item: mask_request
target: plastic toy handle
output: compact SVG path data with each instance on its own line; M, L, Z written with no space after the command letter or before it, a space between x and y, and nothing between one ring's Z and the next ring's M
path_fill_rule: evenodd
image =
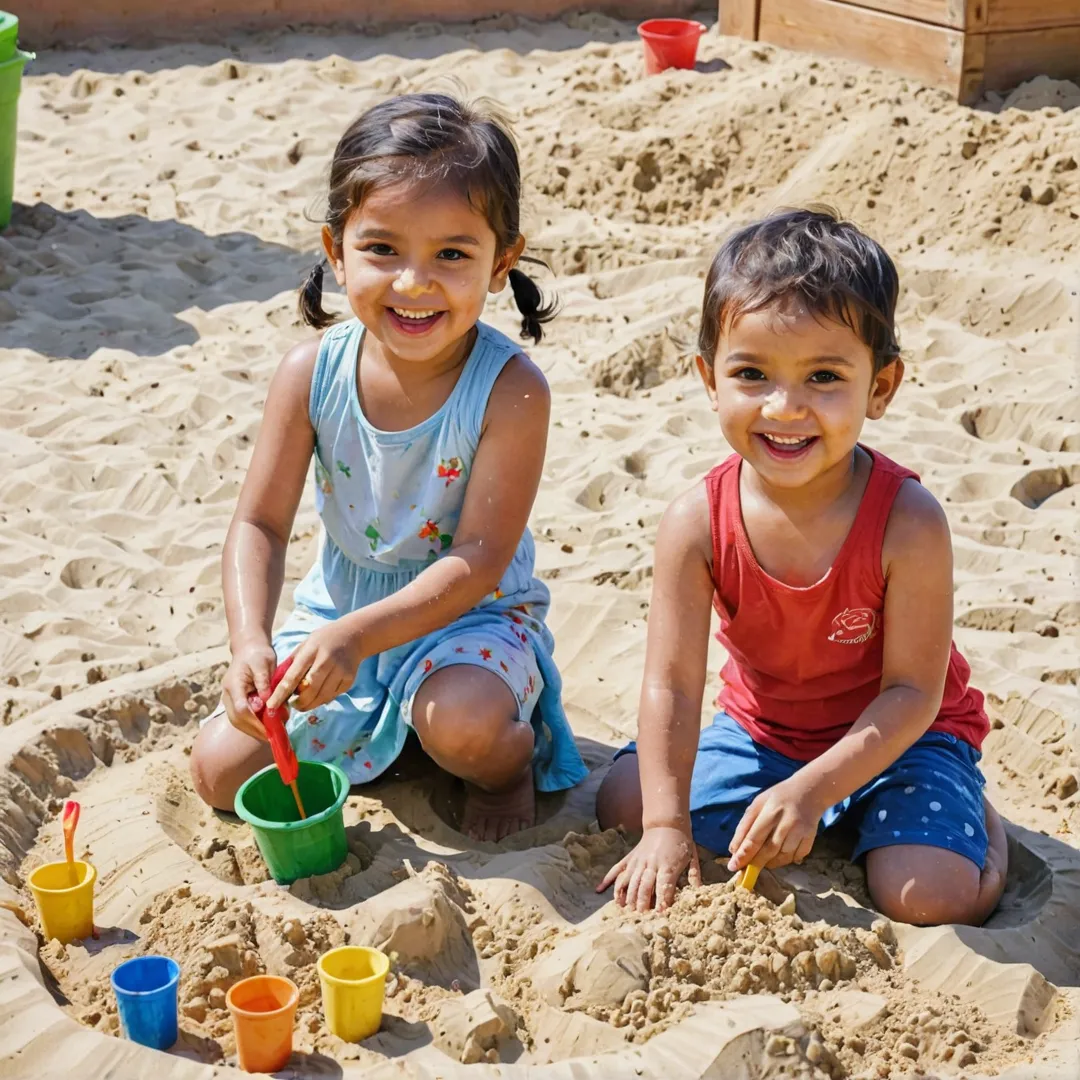
M285 709L265 709L261 718L269 740L275 763L285 783L292 784L298 777L298 762L286 731L284 721L286 714Z
M275 762L284 782L290 785L296 781L298 774L298 762L286 731L284 723L287 713L285 709L264 709L261 718L267 733ZM274 691L288 670L292 662L292 657L288 656L275 670L270 681L270 692Z
M753 864L748 864L742 871L738 881L738 885L743 888L752 891L755 887L760 872L760 868Z
M296 784L299 772L299 764L285 728L286 709L282 708L267 709L260 696L255 694L249 696L249 706L257 717L262 721L270 744L275 764L284 783L291 787L301 818L306 816ZM279 684L292 663L291 655L278 665L271 678L270 687L271 694Z
M62 815L62 827L64 836L66 861L74 863L74 837L80 814L80 804L73 800L68 800L65 804Z
M62 815L62 825L65 848L65 857L72 874L75 874L74 842L75 832L80 814L80 804L73 800L68 800L65 804Z

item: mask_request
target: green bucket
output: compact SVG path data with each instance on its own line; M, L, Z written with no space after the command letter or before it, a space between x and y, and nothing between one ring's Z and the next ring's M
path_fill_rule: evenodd
M250 777L239 789L235 798L235 812L252 827L257 844L274 880L280 884L289 884L299 878L332 872L344 862L348 852L343 820L343 806L348 795L350 783L344 771L333 763L300 761L297 785L307 817L301 821L291 789L282 781L276 766L270 765Z
M17 49L18 18L6 12L0 12L0 228L6 227L10 222L12 210L16 145L17 107L23 68L34 55Z

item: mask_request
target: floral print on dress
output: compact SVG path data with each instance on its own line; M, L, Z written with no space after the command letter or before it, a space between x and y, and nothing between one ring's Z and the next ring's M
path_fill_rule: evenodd
M336 463L337 470L343 474L346 478L351 479L351 467L341 460L337 460Z
M370 543L370 549L372 553L376 552L378 544L383 540L377 528L375 523L371 523L367 527L364 532L365 537L367 537Z
M333 494L333 484L329 473L323 465L320 459L316 455L315 460L315 478L317 486L324 494L328 496Z
M417 535L421 539L438 542L441 552L446 550L453 544L453 539L452 535L442 532L438 521L426 520Z
M535 692L536 683L535 682L535 675L530 673L528 680L520 700L522 704L526 703L531 695Z
M445 460L441 461L437 468L437 476L442 479L445 479L445 487L449 487L453 482L461 477L462 473L462 463L460 458L455 456Z

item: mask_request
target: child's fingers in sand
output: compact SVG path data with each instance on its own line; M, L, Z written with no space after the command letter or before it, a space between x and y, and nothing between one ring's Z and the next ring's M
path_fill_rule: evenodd
M620 860L613 866L612 866L596 888L596 893L602 893L615 882L628 862L629 855Z
M657 871L653 866L646 864L636 872L627 891L626 906L631 909L639 911L648 911L653 905L653 899L657 878Z
M693 889L702 886L702 878L699 855L695 846L692 854L690 864L688 870L688 883Z

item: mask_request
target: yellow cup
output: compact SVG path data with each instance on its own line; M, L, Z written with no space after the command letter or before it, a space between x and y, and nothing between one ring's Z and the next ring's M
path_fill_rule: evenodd
M372 1036L380 1029L386 978L389 968L389 957L375 949L358 946L344 946L328 951L319 958L317 966L321 984L324 1013L328 1029L344 1041L357 1042Z
M73 873L67 861L46 863L32 872L28 882L37 906L46 939L55 938L64 944L91 936L93 931L93 897L97 871L91 864L76 859ZM73 875L76 883L72 884Z

